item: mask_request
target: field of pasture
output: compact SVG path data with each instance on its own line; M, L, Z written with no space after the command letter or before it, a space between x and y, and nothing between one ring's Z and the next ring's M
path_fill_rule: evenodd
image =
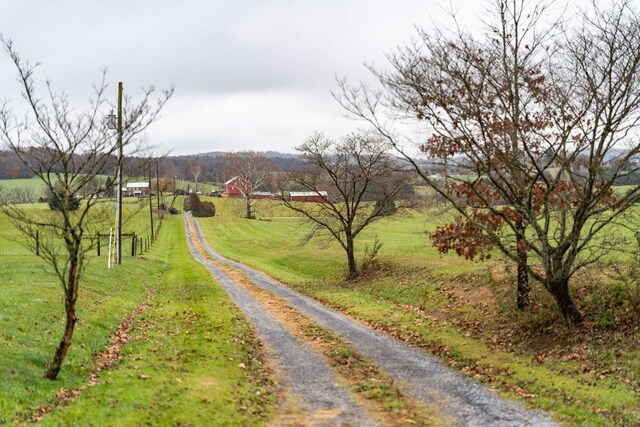
M532 306L522 314L515 309L515 267L498 255L486 262L470 262L453 255L440 255L425 235L450 217L437 209L427 209L378 222L359 238L360 261L377 238L383 245L376 259L367 266L360 279L345 282L346 259L340 247L330 240L306 240L307 227L301 219L287 216L287 211L273 202L265 202L258 212L258 221L238 218L237 199L215 199L219 216L200 220L209 243L224 255L266 272L297 290L336 308L366 323L442 357L446 363L484 382L502 394L525 401L528 405L554 412L569 425L634 424L640 422L640 365L639 328L640 289L631 277L617 277L612 266L597 266L579 273L573 280L574 296L587 321L576 330L567 330L548 295L539 284L534 284ZM629 254L613 252L609 258L620 262L618 268L627 268L631 258ZM626 228L617 226L608 232L630 233Z
M210 245L223 254L265 272L296 289L368 325L441 357L444 363L487 384L500 395L524 401L527 406L550 411L566 425L639 424L640 365L639 328L640 289L632 277L616 276L616 267L622 274L634 259L630 254L614 253L609 257L619 265L598 266L580 273L573 281L574 296L587 321L576 330L566 329L547 293L535 283L532 306L523 313L515 310L514 266L498 255L486 262L470 262L453 255L440 255L425 235L451 218L450 213L431 207L379 221L358 238L358 255L363 275L354 281L345 281L346 260L341 248L329 239L307 240L307 224L274 201L264 201L258 208L258 220L243 220L240 199L204 198L217 204L217 216L199 220ZM38 421L43 425L78 424L108 425L113 423L166 425L204 424L213 417L225 425L262 425L273 415L277 397L271 372L262 365L263 350L246 320L204 268L193 260L188 251L181 216L166 215L157 242L141 255L125 257L122 266L107 272L105 254L91 253L79 300L79 320L73 344L57 382L41 378L62 333L64 310L60 286L44 263L19 242L20 236L5 216L0 216L0 234L14 247L0 258L0 373L5 380L0 386L0 425ZM125 230L143 234L150 232L148 199L125 199ZM99 362L119 340L124 346L113 355L113 365L102 369ZM51 214L45 204L24 206L30 213ZM97 227L107 231L114 219L109 215ZM383 246L375 258L369 253L377 239ZM124 336L120 327L135 313ZM630 233L625 227L617 226L612 231Z
M50 361L62 335L64 324L64 308L61 286L44 262L27 251L1 256L0 261L0 365L0 425L24 424L36 421L41 425L158 425L205 424L214 417L227 425L260 425L270 412L275 397L269 375L260 364L262 350L251 328L225 294L211 279L211 275L192 259L187 248L181 216L166 216L157 242L141 256L125 257L121 266L107 272L106 256L90 255L78 302L78 323L70 351L57 381L45 380L43 376L46 364ZM127 224L125 230L145 231L148 226L148 210L140 210ZM0 215L0 235L16 235L9 221ZM100 370L103 361L110 359L114 365ZM44 205L33 205L26 209L45 209ZM125 345L117 353L114 346L119 343ZM130 317L128 330L120 329ZM127 206L130 212L138 211L137 206Z

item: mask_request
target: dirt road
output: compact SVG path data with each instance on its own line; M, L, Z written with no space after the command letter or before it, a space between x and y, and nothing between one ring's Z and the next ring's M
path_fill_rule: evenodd
M454 425L475 426L552 426L556 425L546 414L526 409L519 403L501 399L479 383L441 364L438 359L360 324L333 310L288 288L284 285L241 263L222 257L208 245L202 234L197 220L193 219L193 230L187 225L189 242L194 257L208 268L254 324L263 340L274 348L291 348L292 350L275 352L278 358L291 357L296 354L296 347L303 353L310 351L287 335L286 329L278 326L268 311L252 298L214 263L207 260L198 252L194 241L215 260L243 273L257 286L283 299L292 307L324 327L340 334L360 353L367 356L399 384L403 392L409 397L436 407L451 417ZM347 391L331 384L332 373L320 355L309 352L294 357L280 364L289 366L284 373L289 377L288 383L292 390L301 395L311 413L319 407L338 409L342 418L326 419L327 425L341 425L342 421L355 425L371 425L370 417L349 398ZM311 366L314 371L313 379L306 376ZM315 371L322 373L319 382Z

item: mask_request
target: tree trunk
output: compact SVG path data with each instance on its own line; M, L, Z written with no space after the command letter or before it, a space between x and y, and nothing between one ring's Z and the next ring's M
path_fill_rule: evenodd
M529 285L529 276L527 268L527 255L526 251L522 250L518 253L517 282L517 308L520 310L524 310L528 306L530 302L529 293L530 290Z
M65 299L66 321L63 337L55 353L54 357L45 374L44 377L52 380L56 379L71 344L74 330L77 320L75 308L76 300L76 294L79 277L78 279L79 266L81 262L79 258L79 252L80 240L74 240L74 243L68 247L70 260L68 273L68 277L65 292Z
M572 328L580 324L584 320L580 312L575 305L569 292L568 283L568 279L559 279L549 281L547 287L555 299L563 317L568 326Z
M246 213L245 215L246 219L252 219L253 217L253 213L251 207L251 201L250 199L245 197L246 209Z
M346 249L348 264L348 275L347 280L355 279L358 275L357 266L355 256L355 251L353 237L347 235Z
M66 323L63 337L57 349L53 359L44 376L48 379L55 380L61 368L61 366L67 354L69 348L72 342L72 338L76 322L78 320L75 313L75 307L67 308L66 319Z
M521 220L516 223L516 230L518 234L516 241L518 261L517 270L517 309L524 310L530 303L529 293L530 289L529 284L529 276L527 267L528 257L526 250L526 244L522 236L524 235L525 229L524 223Z

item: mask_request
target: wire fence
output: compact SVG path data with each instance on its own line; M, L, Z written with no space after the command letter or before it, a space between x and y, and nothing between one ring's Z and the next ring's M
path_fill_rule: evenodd
M10 233L0 234L0 256L4 257L7 256L23 256L34 255L34 251L26 245L27 241L20 233L16 231L15 233Z
M38 232L34 238L30 239L16 230L15 232L5 233L0 234L0 257L21 256L39 256L44 249L43 246L54 249L58 252L64 250L64 241L52 233L42 232ZM160 228L159 226L153 233L148 229L141 233L123 233L121 243L121 252L123 257L128 256L138 256L149 250L158 237ZM85 245L92 248L90 252L91 255L108 257L110 252L109 244L112 243L112 251L114 246L115 236L110 236L108 232L102 232L90 237L84 237Z

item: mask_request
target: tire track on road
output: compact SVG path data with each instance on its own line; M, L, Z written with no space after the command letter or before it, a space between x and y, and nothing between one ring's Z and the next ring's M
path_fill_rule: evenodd
M543 426L556 426L550 417L540 411L528 410L520 403L502 399L488 390L481 384L442 364L438 359L395 339L383 335L350 319L338 312L327 308L316 301L302 295L265 275L245 265L222 256L210 247L203 236L198 222L194 217L193 222L195 230L203 246L211 257L241 271L258 286L286 300L288 304L324 327L335 331L347 339L357 351L368 357L396 381L400 383L407 396L437 407L442 411L457 420L457 424L468 426Z
M204 258L197 248L192 233L189 214L185 213L184 218L188 243L193 257L207 268L254 325L260 337L276 357L276 370L281 373L281 384L294 395L294 399L288 399L284 408L287 413L275 421L281 425L338 426L376 426L367 413L352 400L347 390L338 384L335 375L322 356L313 348L297 339L270 313L257 301L243 290L239 285L212 262ZM291 407L297 404L300 410ZM203 239L200 243L205 244Z

